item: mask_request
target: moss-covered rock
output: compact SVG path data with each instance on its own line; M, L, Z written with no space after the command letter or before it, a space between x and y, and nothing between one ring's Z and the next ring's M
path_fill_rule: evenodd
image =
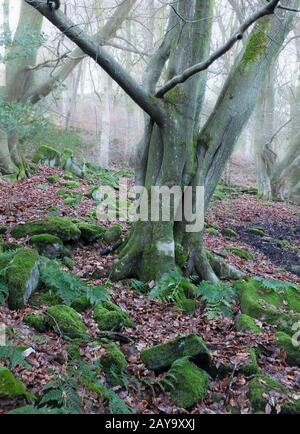
M62 262L68 269L72 270L75 266L76 265L75 261L70 258L71 257L65 256L64 256L62 260Z
M55 184L59 182L60 181L60 177L57 175L51 175L47 177L47 181L51 184Z
M4 270L8 265L11 261L16 252L13 251L5 251L1 253L0 254L0 271Z
M187 358L182 358L177 360L173 363L169 372L172 376L171 400L180 408L189 408L197 404L198 402L203 400L207 396L208 388L208 375L206 372L199 368Z
M159 370L157 371L168 369L173 364L175 360L186 357L192 358L192 359L197 365L204 366L209 366L211 362L211 357L208 349L202 338L194 334L180 337L172 341L149 348L141 352L141 358L148 368L152 370Z
M252 349L248 349L247 354L248 352L249 358L248 362L247 362L240 367L239 371L245 375L248 376L256 375L259 374L260 370L258 365L255 351Z
M31 242L36 250L42 255L47 257L51 259L59 258L63 256L64 252L64 246L62 240L56 236L49 234L41 234L32 236Z
M71 180L66 181L64 182L64 186L67 188L76 188L81 186L81 184L79 182Z
M120 225L116 224L114 225L113 225L106 231L104 235L104 239L107 243L111 243L119 241L121 237L122 232L122 228Z
M25 397L31 395L27 391L23 383L13 375L13 374L8 368L0 366L0 398L12 398Z
M252 407L255 412L265 412L266 406L269 401L270 393L274 392L278 392L283 395L287 395L287 391L286 387L276 380L273 379L266 375L258 375L250 381L249 386L248 396L251 403Z
M62 301L61 299L58 295L51 291L43 292L39 292L39 291L35 293L30 297L29 302L30 306L35 307L39 307L43 305L48 306L54 306L59 305Z
M125 357L123 353L118 346L114 343L109 343L106 348L106 354L101 359L101 363L106 376L106 379L109 384L113 386L121 385L123 382L123 378L125 370L127 366L127 362Z
M226 246L226 250L231 253L236 255L242 259L249 260L253 259L254 257L252 253L251 253L247 250L242 248L231 246L227 247Z
M81 233L81 238L84 242L89 243L91 243L103 238L104 235L107 229L103 227L98 225L81 222L81 223L77 224L77 227L80 229Z
M276 335L277 343L280 349L284 351L286 351L285 352L287 356L286 360L288 365L300 367L300 347L293 344L293 338L287 334L283 332L278 332Z
M116 331L120 330L123 326L128 327L133 327L134 323L127 313L123 311L120 307L109 301L106 301L101 304L97 305L94 309L94 316L97 323L100 329L104 331Z
M38 261L39 257L37 251L27 248L23 248L18 250L4 272L4 279L6 282L9 289L8 305L10 309L22 309L38 286L40 273L39 272Z
M73 156L70 156L66 161L64 165L64 170L68 173L80 178L84 178L86 171L86 166L84 161L80 159Z
M56 150L55 149L45 145L43 145L38 148L33 156L32 161L37 164L40 164L46 167L50 167L52 168L56 167L60 165L60 153Z
M232 229L228 228L224 228L222 231L222 234L227 237L232 238L234 238L238 236L237 232Z
M241 314L236 318L235 325L237 331L240 332L262 333L262 330L255 322L251 317L245 314Z
M262 237L264 236L265 232L264 228L259 228L255 227L253 228L247 228L246 231L250 234Z
M279 281L276 281L276 285L273 286L261 279L250 279L247 281L239 282L236 286L240 293L241 309L243 313L255 318L277 326L279 330L285 331L289 332L294 323L300 320L300 291L296 286L287 282L282 282L282 287Z
M18 239L26 236L30 236L44 234L48 234L56 236L64 242L76 241L81 237L81 233L77 226L73 223L71 219L66 217L49 217L47 218L28 222L24 224L19 224L13 227L12 232L12 236Z
M49 322L54 329L59 332L71 338L78 338L87 336L87 331L86 327L82 321L80 315L72 308L68 306L62 305L55 306L49 307L47 311L49 315Z
M29 314L24 317L24 321L25 323L39 332L42 333L46 331L48 327L47 321L44 315L40 314Z

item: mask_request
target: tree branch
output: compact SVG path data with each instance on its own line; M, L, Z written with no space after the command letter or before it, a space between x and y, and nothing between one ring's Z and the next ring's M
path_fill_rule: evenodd
M264 16L273 14L275 10L278 5L280 0L271 0L268 4L253 14L245 21L234 35L221 47L217 50L206 60L191 67L187 69L181 74L174 77L158 90L156 94L157 98L162 98L165 94L171 90L179 84L183 83L194 75L209 68L215 61L221 57L233 47L239 40L243 39L243 35L251 25Z
M75 24L60 11L51 11L45 2L40 0L25 0L25 2L35 8L62 32L85 53L95 60L110 76L113 80L117 82L120 86L157 124L162 125L164 120L164 114L157 103L154 102L152 97L143 89L113 57L84 33L80 26Z

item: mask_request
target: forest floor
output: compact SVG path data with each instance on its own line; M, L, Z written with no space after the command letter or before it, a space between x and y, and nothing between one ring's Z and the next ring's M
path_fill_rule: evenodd
M199 300L194 316L187 316L173 304L163 303L138 293L123 281L114 285L110 293L110 298L131 316L137 325L134 329L125 329L121 332L130 337L132 344L121 343L121 348L128 360L128 384L126 388L119 386L113 389L136 413L233 413L252 413L251 406L247 397L249 378L235 372L235 367L247 359L247 349L262 345L265 351L257 358L261 371L282 382L296 395L300 396L300 369L286 366L285 356L276 345L273 326L264 325L262 334L238 333L234 326L235 317L240 313L239 304L234 305L234 317L208 321L205 315L203 303ZM249 274L300 283L299 259L300 245L300 207L290 204L266 202L253 195L234 189L220 190L208 212L207 219L208 230L205 237L206 247L224 256L228 262ZM156 376L148 370L139 357L140 351L155 344L162 343L186 333L197 333L205 340L217 364L223 363L232 366L232 374L225 377L210 380L208 398L189 411L177 408L170 400L168 394L158 390L156 395L151 394L145 382ZM63 173L54 169L42 169L29 179L11 184L0 181L0 225L5 224L10 228L15 224L47 216L51 208L58 207L60 215L83 219L94 205L93 201L87 196L90 186L84 179L76 190L84 194L82 202L74 207L64 205L63 198L56 193L63 185ZM10 344L29 348L26 358L34 369L27 369L22 366L16 366L12 370L34 395L42 395L43 387L57 374L64 376L68 374L68 358L66 346L69 342L58 336L55 332L37 333L23 322L24 315L35 311L29 306L19 311L12 311L0 306L0 321L13 331L9 336ZM107 278L103 276L115 259L115 255L102 256L98 254L106 245L101 242L91 245L81 245L75 248L72 255L75 265L72 272L94 284L102 284ZM85 389L83 385L78 384L78 392L82 400L82 408L85 413L108 413L107 402L96 394ZM86 344L81 347L80 352L84 361L94 361L101 357L103 349ZM98 327L94 320L92 311L87 311L82 315L92 337L97 335ZM1 399L0 404L0 414L21 406L25 401L14 401ZM227 250L229 246L243 248L253 254L253 259L245 260ZM62 181L54 185L47 182L47 177L54 174L60 175ZM262 237L249 232L249 228L259 228L263 233ZM21 242L13 239L9 231L4 237L4 242ZM228 236L228 228L236 232L235 236ZM124 236L129 228L124 224ZM99 379L104 382L104 377L100 372Z

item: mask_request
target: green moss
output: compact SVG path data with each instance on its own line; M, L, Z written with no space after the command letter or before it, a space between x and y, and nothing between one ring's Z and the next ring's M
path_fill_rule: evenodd
M269 42L269 38L267 33L268 25L270 21L269 17L264 17L258 22L253 30L250 35L248 39L247 45L242 59L242 65L244 69L247 68L257 61L264 53L267 47Z
M78 338L83 337L87 335L87 330L84 324L81 319L80 315L72 308L68 306L62 305L56 305L48 308L48 313L50 318L49 322L53 327L57 331L62 333L67 336L71 338Z
M192 358L198 365L209 365L211 361L211 356L204 341L198 336L194 334L180 337L172 341L149 348L141 352L141 358L148 368L152 370L163 370L168 368L173 364L175 360L185 357Z
M86 296L81 296L74 300L74 301L72 304L72 308L81 313L88 309L89 309L92 307L90 302Z
M31 241L34 247L38 250L39 254L47 257L51 259L59 258L63 256L64 250L63 241L62 243L61 239L53 235L47 234L42 234L40 235L36 235L32 236Z
M299 312L299 300L300 296L298 290L292 286L287 287L287 282L283 282L283 288L274 289L264 286L262 280L254 279L247 280L249 281L237 283L237 288L240 289L240 293L241 309L243 313L255 318L277 326L280 330L289 331L293 324L299 320L300 318L299 314L294 312Z
M248 251L245 249L232 246L226 247L226 249L229 252L234 254L238 256L242 259L248 260L252 260L254 258L253 254Z
M66 217L49 217L47 218L28 222L24 224L19 224L15 226L12 230L12 236L17 239L22 237L29 236L44 234L48 234L56 236L64 242L73 241L79 240L81 233L77 226L72 222L72 220Z
M232 237L230 238L236 237L238 236L237 232L232 229L228 228L226 228L222 230L222 234L227 237Z
M75 261L73 261L70 257L66 256L62 259L62 263L70 270L74 268L76 264L75 265Z
M60 165L60 153L56 150L55 149L45 145L41 145L37 150L33 156L32 161L37 164L41 164L47 167L55 167Z
M183 246L179 243L176 243L175 246L175 255L176 263L181 269L185 266L188 259L188 256L185 254Z
M107 344L106 351L107 351L106 355L101 358L101 363L106 376L106 380L110 385L115 386L121 385L123 382L123 378L125 370L127 366L127 362L125 357L123 353L118 346L114 343Z
M216 236L219 235L219 231L216 229L212 227L209 227L206 231L208 234Z
M82 222L76 225L80 229L81 233L81 238L84 242L89 243L95 242L96 240L101 239L102 239L106 230L104 227L97 225Z
M43 305L48 306L54 306L60 304L62 301L60 297L56 294L50 291L46 291L48 292L37 292L35 293L30 297L29 304L34 307L39 307Z
M130 317L116 305L109 301L106 301L101 304L97 305L94 310L94 316L97 323L100 329L104 331L116 331L120 330L123 326L128 327L133 327L134 323Z
M40 314L29 314L24 317L24 322L31 327L38 331L42 333L46 331L48 327L47 326L47 322L45 316Z
M287 389L279 382L273 379L266 375L258 375L250 381L249 385L249 389L248 396L251 403L252 407L255 412L265 412L266 405L268 404L269 400L270 393L273 391L278 392L282 394L287 394Z
M262 330L255 322L251 317L245 314L240 314L237 318L235 322L235 326L237 331L242 332L260 333L263 331Z
M79 182L70 180L69 181L65 181L64 184L65 187L70 188L74 188L79 187L82 185Z
M4 278L7 283L9 290L8 305L10 309L22 309L32 293L37 287L39 282L38 255L37 251L26 248L18 250L6 269L4 276Z
M169 372L172 376L171 400L180 408L189 408L206 398L208 391L208 374L186 358L181 358L174 362Z
M68 353L68 357L72 360L80 360L81 358L80 351L80 347L76 343L72 343L72 344L67 345L66 349Z
M73 157L74 154L72 149L68 148L65 148L61 156L61 163L62 167L65 167L66 164L69 159Z
M29 395L23 383L13 375L11 371L5 367L0 367L0 398L12 398L25 397Z
M66 197L64 200L64 205L71 206L79 205L78 204L78 199L73 197Z
M47 181L51 184L55 184L59 182L60 181L60 177L57 175L49 175L51 176L47 177Z
M255 351L252 349L248 349L249 358L249 362L246 363L240 367L240 372L247 376L250 376L258 374L260 370L258 365Z
M286 360L288 365L300 367L300 347L298 346L293 345L293 341L292 337L287 334L283 332L276 333L277 343L280 349L286 352L287 358Z
M4 251L4 252L0 254L0 271L4 270L8 265L11 261L16 252L13 251Z
M108 243L116 242L120 240L122 232L122 228L120 225L116 224L112 226L105 232L104 236L104 240Z
M33 244L38 245L43 245L56 244L63 245L61 239L56 236L48 234L39 234L41 235L36 235L32 236L31 241Z
M6 234L7 230L8 232L8 227L5 225L0 225L0 233L1 235Z
M264 228L248 228L246 231L249 233L254 235L263 237L265 233L265 232Z

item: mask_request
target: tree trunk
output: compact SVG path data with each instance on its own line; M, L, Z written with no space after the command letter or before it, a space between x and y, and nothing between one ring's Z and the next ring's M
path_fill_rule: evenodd
M151 199L150 186L184 187L191 186L195 195L196 187L204 186L203 212L207 209L208 205L236 142L252 113L271 65L276 58L289 29L291 17L264 17L254 28L245 48L235 64L212 113L198 136L197 132L199 107L201 107L205 82L204 77L193 78L169 92L164 99L165 123L163 127L151 124L147 125L144 141L143 153L139 153L139 166L137 170L138 185L145 186ZM182 248L186 259L184 270L187 274L198 275L203 279L214 282L218 281L218 277L225 278L241 277L241 273L224 263L221 259L206 253L203 243L203 229L193 233L187 232L186 222L175 222L174 217L179 210L171 208L173 218L166 222L162 221L137 222L113 269L112 277L117 280L130 276L137 276L144 280L156 280L163 274L176 268L179 264L176 257L176 248ZM169 75L173 76L190 63L195 63L195 59L187 49L193 45L195 34L180 29L181 40L179 45L175 36L170 55ZM207 2L202 3L198 10L207 25L207 17L211 16ZM181 16L190 17L187 4L180 4L186 10L178 10ZM198 56L205 56L208 45L206 40ZM160 201L159 206L163 210L166 205ZM183 195L179 208L184 203ZM206 36L210 33L206 27ZM196 212L196 203L192 208Z

